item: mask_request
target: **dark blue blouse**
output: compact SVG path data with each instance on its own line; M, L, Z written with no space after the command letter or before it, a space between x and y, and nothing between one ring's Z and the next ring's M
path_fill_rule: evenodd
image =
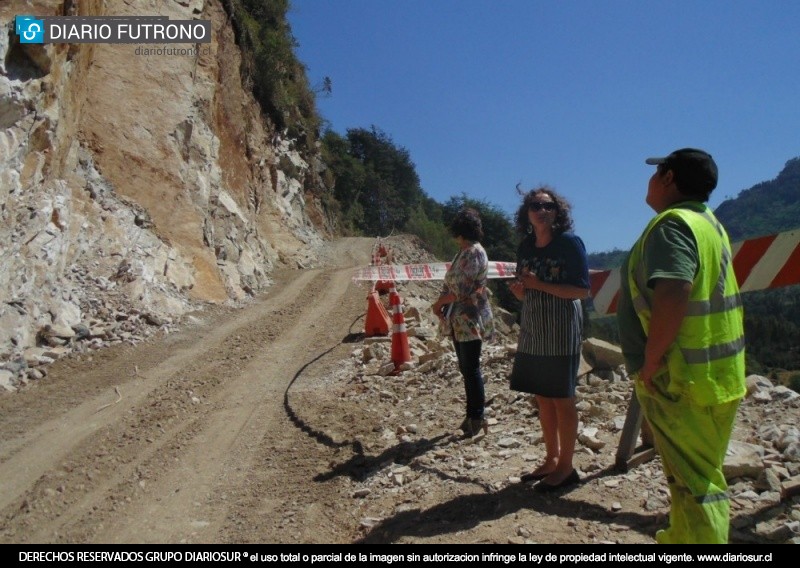
M536 248L533 235L529 235L520 243L517 253L517 273L526 267L542 281L563 284L569 284L584 288L589 288L588 260L584 243L579 237L572 233L564 233L555 237L546 247Z

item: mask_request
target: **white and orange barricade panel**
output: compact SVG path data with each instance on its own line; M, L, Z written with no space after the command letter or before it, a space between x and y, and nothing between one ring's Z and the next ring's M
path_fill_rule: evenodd
M733 266L741 292L746 292L781 287L800 283L800 229L742 241L732 244ZM620 267L610 270L590 271L591 294L595 311L600 315L608 315L616 313L620 286Z

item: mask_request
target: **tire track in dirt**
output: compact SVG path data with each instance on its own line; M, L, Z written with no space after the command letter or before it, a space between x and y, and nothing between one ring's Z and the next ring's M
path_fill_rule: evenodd
M164 339L162 346L143 346L107 358L86 374L86 386L75 391L72 410L48 409L45 402L31 400L22 406L23 415L39 407L49 412L43 424L0 442L0 478L3 482L0 523L0 539L7 542L216 542L224 519L237 516L227 496L247 492L236 485L244 482L265 437L286 429L289 437L301 435L285 418L282 393L313 347L342 341L341 320L329 326L324 317L334 312L363 310L363 296L353 290L349 270L300 272L262 300L223 320L221 325L189 332L181 338ZM109 383L121 384L122 400L98 412L109 400ZM368 248L362 240L347 249L349 256L368 258ZM135 361L141 370L139 376L119 381ZM77 399L94 390L94 396L79 404ZM75 362L64 371L81 370Z
M324 378L338 362L347 357L353 348L348 339L358 324L363 325L364 299L363 290L353 289L352 284L350 292L342 302L331 304L324 318L329 324L318 330L304 357L295 362L292 382L285 394L284 409L277 421L256 440L250 467L242 468L242 482L235 484L238 492L230 497L236 500L236 506L231 508L225 525L219 537L222 542L236 541L258 543L267 541L281 543L291 542L318 543L349 542L357 523L357 519L349 519L349 524L343 523L341 515L350 516L349 507L342 507L351 501L341 480L335 478L323 483L318 480L320 473L328 471L335 456L342 451L349 452L351 432L339 430L340 420L328 420L328 414L341 414L343 410L335 398L325 394ZM319 395L327 401L322 405L317 404Z
M104 512L115 515L135 496L135 487L142 489L162 468L148 466L154 455L163 462L160 452L179 455L181 447L196 434L198 419L214 409L213 405L195 403L191 397L217 388L231 374L224 371L237 365L231 362L231 353L240 350L240 337L261 318L286 311L285 305L297 301L297 297L316 273L297 273L298 279L276 296L249 308L235 317L203 334L189 348L165 358L164 362L145 373L144 381L129 381L122 390L126 395L121 402L96 414L100 399L85 403L45 426L35 429L23 442L26 446L0 467L0 474L22 487L38 473L38 480L22 499L20 506L12 515L30 521L37 519L34 530L25 530L25 538L35 542L47 542L55 540L83 541L92 533L83 526L97 523L78 521L87 516L99 517ZM119 369L119 361L114 360L109 368L97 369L97 374L112 377ZM43 520L54 516L53 526ZM138 360L134 349L131 358Z
M219 542L218 531L231 505L227 495L236 492L258 457L261 447L258 441L270 432L278 432L280 439L291 440L296 434L286 420L281 403L282 395L298 365L308 357L309 349L318 342L316 330L326 328L327 313L321 306L338 306L350 280L350 271L335 273L320 273L306 288L295 303L282 309L277 322L255 321L254 339L273 332L278 336L264 350L257 338L247 351L260 350L235 378L226 382L223 389L212 397L213 412L208 415L200 431L182 447L179 465L170 469L158 481L157 485L133 506L134 511L119 518L91 539L98 542ZM285 331L275 330L275 326L285 327ZM290 440L287 445L290 449L294 444Z

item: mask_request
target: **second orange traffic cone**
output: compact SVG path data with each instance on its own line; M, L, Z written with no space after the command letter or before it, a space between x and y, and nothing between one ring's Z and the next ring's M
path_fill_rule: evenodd
M392 361L395 367L396 372L402 364L411 361L411 357L406 327L403 312L403 308L398 294L394 285L390 291L390 306L392 313L393 322L392 333Z
M394 283L392 281L378 280L375 285L375 289L378 293L382 295L390 291L394 287Z
M372 291L368 296L368 306L365 321L365 337L381 336L385 336L389 334L389 330L391 326L391 321L388 313L379 298L378 291Z

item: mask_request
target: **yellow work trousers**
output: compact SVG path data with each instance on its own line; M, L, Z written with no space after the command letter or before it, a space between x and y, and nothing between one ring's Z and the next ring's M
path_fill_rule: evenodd
M670 527L655 534L657 542L663 544L673 543L688 544L728 544L730 506L727 494L727 483L723 473L723 464L740 400L709 406L698 406L685 398L667 393L668 376L662 375L654 379L656 392L648 391L640 380L635 380L635 389L644 416L650 424L656 449L660 455L671 493Z

